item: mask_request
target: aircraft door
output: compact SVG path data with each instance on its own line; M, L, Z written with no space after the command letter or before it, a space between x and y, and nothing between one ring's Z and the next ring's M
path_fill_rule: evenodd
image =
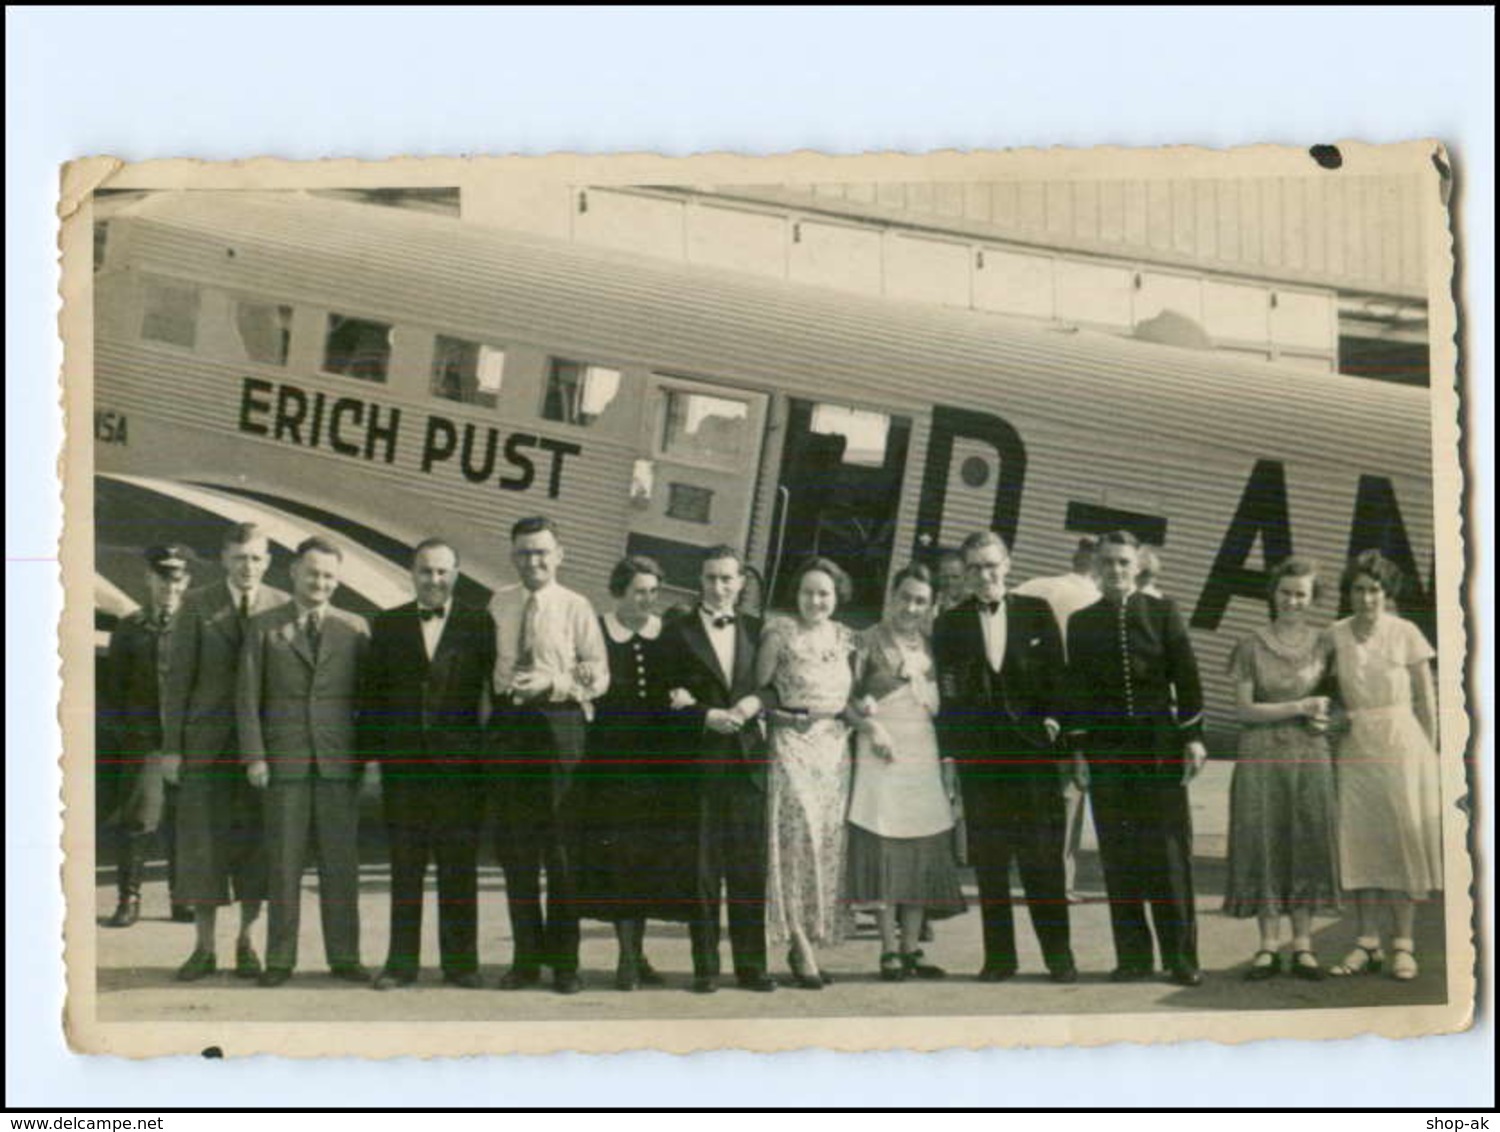
M627 544L628 552L656 558L673 586L695 591L703 549L723 542L744 550L748 538L767 417L768 394L715 383L653 374L647 378L641 454L635 462L631 481L631 506Z

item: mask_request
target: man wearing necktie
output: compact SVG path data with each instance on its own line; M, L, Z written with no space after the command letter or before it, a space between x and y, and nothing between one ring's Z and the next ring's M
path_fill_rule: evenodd
M478 988L476 847L483 806L482 745L483 711L495 658L495 625L488 611L455 603L454 591L459 575L459 552L443 539L429 538L416 546L411 571L416 600L376 615L366 664L360 721L367 754L379 760L391 866L390 947L375 989L412 985L418 976L424 879L429 859L436 865L440 956L444 982L467 988Z
M1042 599L1007 592L1005 584L1011 560L1001 536L989 531L972 534L961 545L971 597L937 618L932 641L942 703L936 725L942 754L957 764L967 825L969 856L978 882L984 949L980 981L1001 982L1017 974L1018 964L1009 877L1012 862L1018 864L1034 931L1051 978L1058 983L1076 982L1063 865L1065 830L1063 787L1065 766L1057 747L1064 667L1061 637L1049 605Z
M240 911L234 970L237 977L254 979L262 969L251 940L251 928L259 917L266 890L262 797L246 780L241 764L236 705L238 667L249 619L287 603L290 595L262 582L271 560L267 537L252 523L231 525L223 536L220 560L226 578L187 593L174 623L163 700L163 775L168 784L177 784L176 845L178 899L194 911L196 947L176 975L182 981L196 981L216 971L217 908L238 900Z
M148 851L162 822L167 801L160 754L163 744L162 695L170 653L170 632L189 580L190 550L176 544L152 547L145 552L148 605L123 617L111 635L104 682L100 690L98 761L112 770L116 799L110 822L117 834L118 907L105 926L120 928L131 927L139 918L142 880Z
M690 925L695 994L715 993L720 972L720 917L726 901L733 964L737 985L752 992L773 992L778 985L768 972L765 909L767 889L767 744L759 715L764 705L756 686L756 656L762 625L756 617L736 613L736 604L746 581L740 552L722 545L706 551L700 570L700 600L697 608L678 617L663 631L673 666L668 675L680 736L699 765L698 916Z
M511 556L521 583L498 590L491 605L496 645L492 681L494 711L488 727L499 824L497 835L505 876L514 947L513 962L500 984L502 989L521 989L539 984L543 966L551 967L556 991L567 995L578 992L579 919L574 896L574 863L576 855L575 800L571 795L573 773L584 753L587 703L607 690L610 675L602 632L589 600L556 581L564 555L555 524L543 515L520 519L511 530ZM541 878L544 868L548 879L545 912L542 905Z
M1070 696L1069 743L1080 759L1086 758L1117 959L1113 979L1124 983L1154 977L1153 927L1162 965L1173 982L1188 987L1200 985L1192 873L1192 835L1187 786L1204 764L1201 687L1191 641L1173 602L1136 589L1140 544L1132 534L1121 531L1101 536L1096 553L1096 572L1104 597L1072 616L1067 629Z
M241 755L249 785L263 792L270 899L266 962L260 985L277 987L289 979L296 965L301 905L301 882L310 840L316 842L325 954L332 974L343 981L369 982L369 974L360 962L358 892L358 803L360 754L356 730L359 678L370 635L364 619L329 605L337 586L342 554L334 544L314 536L299 545L292 567L293 601L252 618L247 628L239 672L238 713ZM362 775L369 790L378 787L378 764L367 761Z

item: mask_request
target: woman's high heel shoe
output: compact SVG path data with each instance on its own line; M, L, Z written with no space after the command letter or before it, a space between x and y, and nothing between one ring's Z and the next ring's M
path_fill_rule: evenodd
M821 990L826 984L825 977L816 971L809 972L803 962L798 951L794 945L788 952L788 965L797 986L809 990Z
M1327 973L1334 977L1346 977L1361 974L1375 974L1380 972L1384 963L1384 956L1378 945L1372 948L1356 943L1344 958L1338 963L1328 968Z
M884 981L893 982L905 981L907 974L906 967L902 955L898 952L885 952L880 956L879 969L880 978Z

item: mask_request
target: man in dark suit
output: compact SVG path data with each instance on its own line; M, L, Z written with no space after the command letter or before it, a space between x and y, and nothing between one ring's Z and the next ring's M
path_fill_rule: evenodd
M227 579L187 593L173 627L164 699L163 774L168 784L179 784L176 820L177 899L193 909L196 934L195 950L177 972L178 980L195 981L215 972L217 909L236 899L241 907L234 973L241 978L256 978L262 969L251 942L251 928L259 917L266 890L263 817L260 793L249 786L240 763L236 705L238 664L249 619L286 603L289 595L261 582L270 562L267 538L253 523L231 525L224 535L220 557Z
M1070 704L1069 743L1080 758L1086 757L1117 958L1113 979L1123 982L1150 979L1155 971L1152 932L1145 912L1149 904L1162 963L1174 983L1188 987L1200 985L1192 874L1192 835L1187 786L1207 758L1201 737L1202 699L1197 666L1187 631L1172 602L1135 589L1140 547L1134 536L1124 531L1101 536L1096 554L1096 574L1105 597L1073 615L1068 626Z
M539 985L542 966L551 966L556 992L571 995L582 989L578 971L580 934L575 893L577 842L574 773L584 753L586 733L585 704L607 691L610 676L602 629L588 599L556 581L564 556L555 523L542 515L517 520L511 531L511 555L521 583L497 590L490 607L495 626L494 707L488 733L500 826L497 835L505 878L514 945L513 965L501 980L500 989L513 990ZM545 913L542 905L541 878L544 869L548 880Z
M668 676L684 742L694 745L700 766L698 857L700 906L698 918L690 924L695 993L713 993L718 986L721 888L727 889L729 929L736 981L744 990L772 992L777 984L767 971L765 912L766 888L766 742L758 717L762 706L755 687L756 654L762 625L757 618L734 612L745 578L742 558L737 550L723 545L706 551L700 574L700 604L672 621L663 631L676 664Z
M429 859L436 860L441 964L444 982L467 988L478 988L476 846L484 799L481 781L483 707L495 657L495 625L488 611L455 604L453 594L459 571L458 552L443 539L430 538L416 546L411 571L417 600L376 616L365 666L361 716L367 755L379 760L391 866L390 940L386 962L375 989L411 985L418 976L424 878Z
M164 818L166 796L160 756L163 746L162 695L170 653L170 632L189 580L190 551L180 545L155 546L145 551L148 605L125 616L111 634L105 681L99 696L98 761L113 769L117 795L110 821L116 833L118 906L105 925L116 928L131 927L139 918L142 881L148 851ZM167 850L169 862L174 855L170 845Z
M985 954L979 980L998 983L1015 975L1018 965L1009 880L1012 861L1018 863L1032 922L1046 965L1054 982L1071 983L1078 977L1071 946L1063 860L1065 838L1064 773L1056 746L1064 666L1061 637L1047 601L1005 592L1010 560L1005 543L993 532L977 532L962 545L970 597L938 618L932 640L942 699L937 728L943 756L953 758L958 766L967 826L969 853L978 881Z
M292 568L293 601L253 618L247 629L239 670L238 716L241 757L250 786L263 791L270 904L265 969L260 978L261 986L279 986L288 980L296 965L301 903L301 881L310 838L316 841L325 953L333 976L347 982L371 981L359 958L358 864L358 765L356 715L359 676L370 636L364 619L329 605L337 586L342 554L334 544L314 536L299 545ZM368 789L378 788L378 764L368 761L363 772Z

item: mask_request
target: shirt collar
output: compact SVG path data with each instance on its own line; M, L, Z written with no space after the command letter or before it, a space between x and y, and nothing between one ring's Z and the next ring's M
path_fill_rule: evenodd
M646 640L655 640L660 635L662 624L658 616L652 615L639 631L632 631L621 622L613 611L605 614L603 619L606 631L615 643L623 644L638 636Z
M242 596L248 596L250 605L254 606L259 588L254 589L244 590L237 587L233 582L226 579L226 585L235 606L238 607L241 600Z
M722 611L713 611L705 604L700 604L698 608L699 615L708 629L715 629L714 622L718 617L729 616L738 620L739 615L736 610L732 608Z
M450 615L453 602L451 597L439 607L443 613L444 620ZM432 607L425 606L417 599L415 607L419 612Z

